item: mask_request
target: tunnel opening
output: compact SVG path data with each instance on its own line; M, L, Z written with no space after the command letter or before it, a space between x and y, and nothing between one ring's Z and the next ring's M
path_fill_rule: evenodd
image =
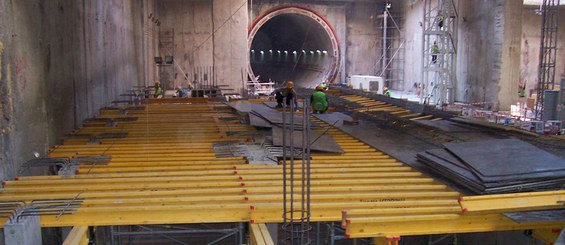
M271 80L278 83L290 80L294 81L296 85L301 87L312 88L326 80L332 82L337 78L340 56L339 46L334 30L324 18L310 9L293 6L280 6L257 18L250 30L248 48L249 46L249 68L251 77L258 77L262 81Z

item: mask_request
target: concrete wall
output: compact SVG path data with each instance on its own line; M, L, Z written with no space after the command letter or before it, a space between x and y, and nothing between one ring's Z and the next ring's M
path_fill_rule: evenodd
M346 10L347 18L346 34L345 65L345 72L347 76L354 75L376 75L381 69L379 60L382 55L382 30L379 25L381 20L377 16L383 14L377 11L377 4L361 3L355 3L348 6Z
M541 26L541 15L536 14L535 11L540 8L533 6L527 6L523 8L522 17L522 37L521 52L520 75L520 81L526 84L526 97L530 97L537 92L538 74L540 48ZM560 10L560 14L557 44L558 44L556 62L557 63L555 75L556 79L556 84L559 84L561 77L565 76L565 16L563 13L565 9L561 8Z
M137 84L143 84L145 77L142 73L143 56L137 56L144 48L144 14L149 8L148 1L119 0L91 1L60 0L56 1L25 0L0 0L0 42L3 46L0 83L2 116L2 146L0 176L5 179L14 177L20 164L33 157L33 151L45 156L49 148L64 134L79 126L83 120L96 114L99 108L109 105L111 101L119 98L119 94Z
M422 82L422 61L423 63L422 54L423 28L421 24L423 20L423 13L424 13L422 0L415 3L409 3L405 5L405 19L403 29L405 32L405 62L404 66L405 76L404 76L406 86L404 88L407 90L414 90L411 85L414 83L418 83Z
M522 5L520 1L506 0L472 0L468 1L459 1L459 29L458 36L456 82L454 80L455 94L455 100L467 103L475 103L484 102L493 104L501 109L508 110L511 104L517 102L517 88L519 80L520 40ZM420 1L406 5L406 62L405 75L408 85L421 79L422 41L423 2Z
M206 71L211 80L215 75L215 81L221 85L226 85L235 89L240 88L242 83L242 71L246 73L247 65L247 1L243 0L226 1L222 0L207 1L163 0L158 2L159 17L162 21L161 31L174 31L174 57L179 67L174 68L177 74L175 85L186 84L186 80L182 75L183 71L188 75L189 81L194 79L193 73L202 68L214 70L212 72ZM168 51L160 48L160 53L163 57ZM171 81L165 86L172 89Z
M253 19L265 11L284 2L260 1L247 2L243 0L231 1L220 0L204 1L163 0L157 2L158 16L162 20L161 31L174 30L175 36L174 54L175 60L180 67L175 70L178 74L174 82L175 86L183 82L182 71L188 75L189 81L194 79L193 74L202 67L212 67L216 82L220 84L228 85L233 89L238 90L242 85L241 76L242 71L247 75L247 28ZM379 34L376 15L377 3L358 3L354 4L307 4L312 8L327 18L336 31L341 45L342 55L339 79L344 80L347 75L358 74L374 74L376 61L380 55L378 51ZM171 89L173 81L166 80L167 86ZM164 56L167 51L160 49L160 55Z

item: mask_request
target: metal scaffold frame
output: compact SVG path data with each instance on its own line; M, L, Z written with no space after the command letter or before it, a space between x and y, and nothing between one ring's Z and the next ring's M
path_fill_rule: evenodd
M559 8L560 0L543 0L540 10L542 17L540 45L540 55L538 77L537 96L535 110L536 114L535 115L536 119L541 120L543 115L544 94L546 90L553 90L555 86L555 76L557 47L557 34L559 18Z
M427 104L434 104L442 107L453 102L454 98L453 94L456 77L457 36L458 18L458 0L424 0L423 40L422 45L423 54L422 71L422 85L421 102Z
M404 32L400 29L402 19L398 16L404 16L400 11L392 12L389 10L391 6L386 3L381 15L379 15L379 19L381 19L382 39L381 58L376 64L376 66L380 65L380 71L376 73L378 76L383 77L386 86L394 88L394 89L403 90L405 86L404 81L405 43Z

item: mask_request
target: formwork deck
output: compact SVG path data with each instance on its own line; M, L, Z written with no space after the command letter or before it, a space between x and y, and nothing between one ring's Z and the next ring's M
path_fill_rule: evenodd
M69 138L51 150L50 156L71 158L88 155L111 155L113 159L106 165L82 165L72 176L22 176L13 181L6 181L0 195L0 201L22 201L27 203L41 199L79 199L83 202L73 214L55 215L41 215L41 226L47 227L193 223L248 222L258 224L282 221L282 165L250 164L242 157L215 158L212 142L231 141L251 141L249 137L227 132L248 132L257 130L236 120L225 120L234 116L229 109L214 102L179 104L169 103L149 104L140 109L128 110L125 115L116 110L102 109L99 118L136 118L136 120L123 120L112 126L96 122L86 124L73 134L128 133L125 138L101 139L96 145L83 138ZM461 194L337 129L332 127L328 132L344 150L345 154L313 153L311 163L311 199L312 221L342 221L348 237L377 237L562 227L565 223L552 222L521 224L515 223L503 216L500 212L544 208L560 208L562 192L547 194L553 197L526 206L518 204L504 210L483 208L477 211L461 208ZM325 128L315 129L324 132L330 125L313 118L315 122ZM294 171L298 178L302 171L298 168ZM504 200L507 196L500 195L496 200Z

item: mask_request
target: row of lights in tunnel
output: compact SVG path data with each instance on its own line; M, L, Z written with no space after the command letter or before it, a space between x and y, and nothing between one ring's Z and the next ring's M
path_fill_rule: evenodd
M314 51L309 51L310 54L318 53L317 54L323 53L325 56L327 53L327 51L325 50L321 51L319 50ZM262 49L260 52L260 54L264 54L265 53ZM275 51L279 54L282 52L279 50ZM268 50L269 53L273 53L273 50ZM282 51L286 54L288 54L288 51L284 50L286 51ZM252 50L249 52L254 53L255 53L255 50ZM297 54L297 51L294 51L291 53L296 54ZM302 53L308 53L304 50L302 50Z

